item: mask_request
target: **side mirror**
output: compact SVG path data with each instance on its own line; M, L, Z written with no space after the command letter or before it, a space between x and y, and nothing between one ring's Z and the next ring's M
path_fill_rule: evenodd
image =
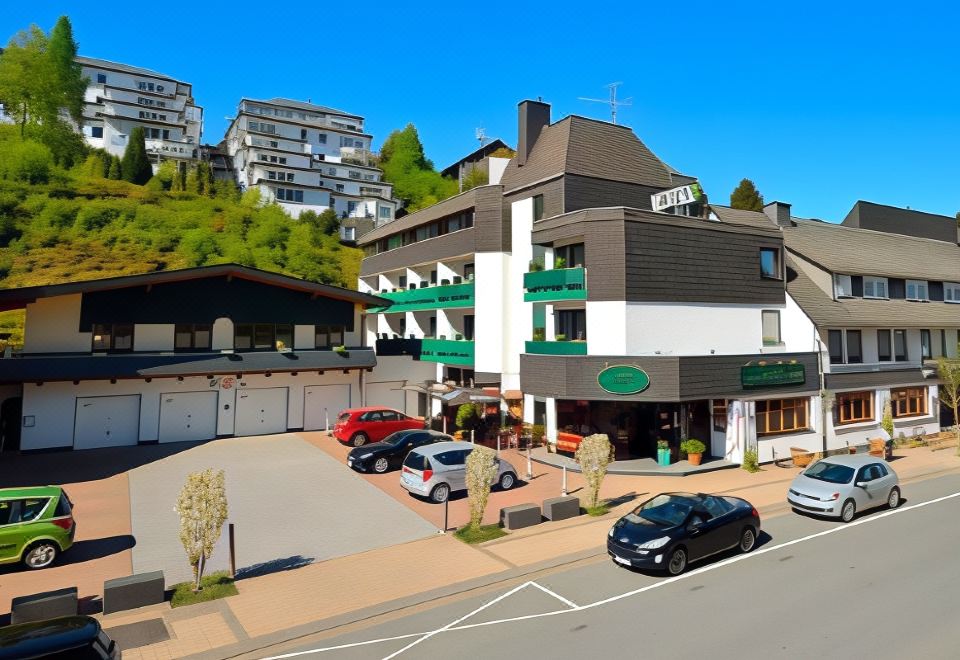
M703 523L698 521L688 523L687 530L692 533L698 532L702 528Z
M865 489L867 486L867 482L863 481L860 481L855 483L856 487Z

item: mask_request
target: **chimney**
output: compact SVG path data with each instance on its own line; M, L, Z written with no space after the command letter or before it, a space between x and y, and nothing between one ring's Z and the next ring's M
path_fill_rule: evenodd
M518 134L517 163L519 167L524 165L543 128L550 124L550 105L540 101L524 100L518 104Z
M775 224L782 227L792 225L790 209L792 205L782 202L774 201L764 205L763 210L764 214Z

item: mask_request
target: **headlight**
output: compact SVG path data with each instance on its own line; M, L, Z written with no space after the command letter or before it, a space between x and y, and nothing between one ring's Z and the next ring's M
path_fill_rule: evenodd
M612 526L610 530L609 529L608 537L611 537L611 539L614 535L614 529Z
M642 544L637 544L637 549L655 549L660 548L667 544L670 540L670 537L666 536L660 538L652 540Z
M369 452L359 456L359 459L362 460L370 458L373 454Z

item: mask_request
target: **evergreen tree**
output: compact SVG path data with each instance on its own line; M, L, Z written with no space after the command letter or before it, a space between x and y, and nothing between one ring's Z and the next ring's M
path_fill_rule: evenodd
M751 180L744 178L730 196L730 207L737 209L755 211L762 211L763 207L763 196L760 194L755 185Z
M109 159L109 164L106 178L114 180L120 180L122 177L122 167L121 160L115 155Z
M124 180L140 185L145 184L153 175L152 168L147 155L145 144L144 129L138 126L132 130L120 165L121 175Z
M56 105L66 109L69 115L77 124L81 124L85 92L89 79L83 76L80 64L76 62L77 52L77 45L73 37L72 26L68 16L61 16L50 33L48 44L48 50L56 93L61 97Z

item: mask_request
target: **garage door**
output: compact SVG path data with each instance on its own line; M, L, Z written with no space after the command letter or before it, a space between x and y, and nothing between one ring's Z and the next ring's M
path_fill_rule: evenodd
M237 395L235 417L235 435L241 436L280 433L287 431L287 402L288 390L285 386L281 388L262 388L246 389L238 391Z
M351 406L351 386L347 384L340 384L336 385L310 386L304 387L304 430L326 430L332 427L339 412Z
M366 393L366 406L382 406L396 409L405 413L405 402L406 392L400 388L404 385L404 381L393 381L389 382L368 383Z
M159 443L180 442L212 439L216 436L218 395L216 391L199 391L195 392L161 393L159 433Z
M78 397L76 403L74 438L74 449L80 449L137 445L139 433L140 395L126 395L124 396Z

